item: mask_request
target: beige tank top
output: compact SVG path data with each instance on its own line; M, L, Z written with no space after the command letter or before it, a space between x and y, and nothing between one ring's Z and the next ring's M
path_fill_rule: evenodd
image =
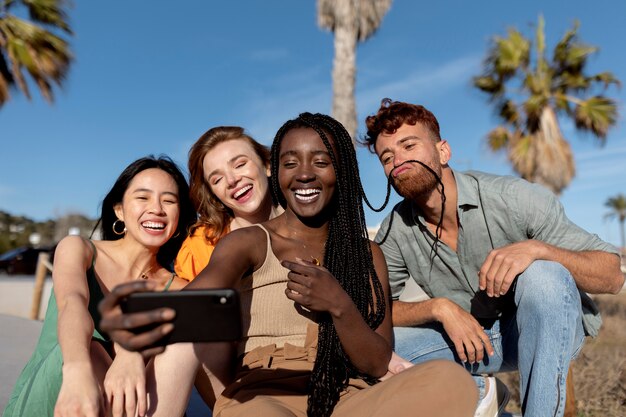
M247 353L258 347L274 344L278 347L282 347L287 343L297 346L304 346L308 325L315 322L315 313L305 310L298 304L288 298L285 293L289 270L281 265L279 260L272 251L270 236L269 232L261 225L256 225L266 232L267 241L266 257L261 267L249 276L242 279L240 291L244 337L239 346L239 354Z

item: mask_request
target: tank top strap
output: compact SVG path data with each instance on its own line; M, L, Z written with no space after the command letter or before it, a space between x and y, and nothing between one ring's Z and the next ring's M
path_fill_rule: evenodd
M91 264L89 269L94 269L95 263L97 256L97 250L95 245L91 239L85 239L90 245L92 249L93 253Z
M163 290L163 292L167 292L169 289L173 281L176 276L176 275L174 272L166 284Z
M257 224L253 225L256 226L262 229L265 233L267 238L267 242L266 247L267 252L266 259L268 255L269 256L270 253L274 253L272 251L270 234L268 230L261 224Z

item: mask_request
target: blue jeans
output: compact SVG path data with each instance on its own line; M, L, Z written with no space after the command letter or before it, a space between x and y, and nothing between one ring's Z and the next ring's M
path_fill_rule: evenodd
M523 414L532 417L562 416L564 412L567 373L570 362L580 352L585 336L582 324L582 314L580 298L576 285L569 271L558 263L545 261L535 261L518 277L514 294L515 310L497 321L486 331L494 348L494 355L489 358L486 354L482 362L474 364L462 363L455 352L454 346L439 323L415 327L394 327L395 351L401 356L415 364L434 359L444 359L453 360L463 365L475 378L482 398L484 394L484 374L520 370L520 392Z

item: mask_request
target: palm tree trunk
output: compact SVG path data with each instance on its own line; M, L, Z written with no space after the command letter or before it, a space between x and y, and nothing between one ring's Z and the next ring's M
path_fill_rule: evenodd
M355 96L354 97L356 70L356 52L358 29L356 12L352 0L336 0L335 7L335 13L334 46L335 52L332 75L333 89L333 99L332 116L342 123L355 142L355 138L357 127Z
M626 219L621 219L619 220L620 232L620 236L622 239L622 246L620 249L621 255L624 255L626 251L626 234L624 231L624 220Z

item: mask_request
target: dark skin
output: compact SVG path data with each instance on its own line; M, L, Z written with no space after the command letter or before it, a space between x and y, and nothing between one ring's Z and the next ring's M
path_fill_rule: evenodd
M286 134L281 144L279 175L279 184L287 202L285 213L263 224L270 234L272 250L284 267L290 270L284 296L312 311L330 313L343 348L353 365L360 371L377 378L386 374L391 356L392 328L390 306L386 303L385 320L375 331L369 327L348 295L323 265L315 265L314 260L323 260L324 247L328 234L328 226L333 214L332 206L336 180L329 154L319 136L311 129L294 129ZM212 255L211 262L187 288L237 288L242 279L262 265L266 257L267 239L263 230L256 226L234 231L220 240ZM159 339L170 330L165 324L149 332L136 335L126 329L144 324L171 320L173 312L163 309L130 315L120 315L117 305L122 296L147 287L138 282L131 288L115 289L101 304L102 319L101 326L117 343L132 350L139 350ZM389 297L386 264L381 250L371 242L374 266L385 292L385 297ZM153 354L163 350L158 348L142 351L144 355Z

